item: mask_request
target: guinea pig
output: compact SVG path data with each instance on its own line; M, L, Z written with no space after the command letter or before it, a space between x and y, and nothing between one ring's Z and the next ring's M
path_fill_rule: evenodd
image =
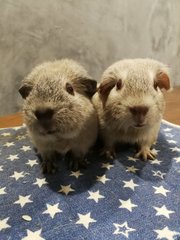
M51 173L55 171L54 159L57 152L63 155L69 154L67 155L71 158L70 163L72 169L76 170L83 161L84 157L96 140L98 128L98 120L96 112L92 103L91 99L97 88L97 82L90 77L85 69L75 61L68 59L63 59L52 62L46 62L34 68L30 74L23 80L19 92L24 100L23 109L23 116L31 139L42 159L42 164L43 172Z
M152 145L157 139L163 113L165 109L165 101L161 89L166 89L167 91L170 87L170 81L168 69L163 63L150 59L125 59L127 60L122 60L115 63L106 69L102 76L97 92L93 97L93 103L97 111L98 117L99 118L100 132L101 137L104 143L104 154L109 158L115 158L115 144L119 142L134 144L138 146L138 151L135 157L145 160L150 159L154 159L155 155L151 149Z

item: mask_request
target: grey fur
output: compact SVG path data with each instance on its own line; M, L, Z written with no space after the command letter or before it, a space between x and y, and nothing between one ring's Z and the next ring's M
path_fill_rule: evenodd
M64 59L52 62L47 62L36 67L23 81L20 90L25 86L30 86L32 90L26 95L23 108L24 119L26 124L32 141L35 146L42 157L45 171L52 172L54 152L58 152L64 154L71 151L73 158L81 161L90 148L95 142L97 135L97 117L96 112L91 102L91 97L96 90L96 85L94 79L93 81L84 68L74 61L69 59ZM54 113L52 118L46 128L44 128L35 116L35 111L39 109L51 109ZM72 85L74 93L72 95L66 91L66 83ZM92 83L92 89L88 89Z
M163 87L167 89L169 88L168 68L163 64L157 61L150 59L127 59L115 63L108 68L104 73L101 80L98 93L95 94L93 98L93 103L98 113L100 129L100 134L104 142L105 148L104 153L109 157L114 157L114 147L117 142L137 143L140 149L136 156L137 157L142 157L145 161L148 157L152 159L155 157L153 153L150 149L153 143L156 141L161 121L165 107L165 103L163 95L160 89ZM149 109L143 120L144 127L136 127L137 123L131 111L133 107L138 107L138 109ZM156 90L155 88L155 84L157 84Z

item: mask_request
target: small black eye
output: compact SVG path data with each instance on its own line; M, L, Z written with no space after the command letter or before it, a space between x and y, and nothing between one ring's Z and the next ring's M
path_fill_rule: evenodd
M70 83L66 83L66 90L69 94L74 95L74 90L71 84Z
M154 82L154 88L157 92L158 84L155 80Z

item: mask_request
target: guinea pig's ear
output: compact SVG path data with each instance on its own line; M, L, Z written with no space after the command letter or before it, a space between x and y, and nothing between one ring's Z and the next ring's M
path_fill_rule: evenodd
M26 82L22 83L22 84L19 89L19 92L23 99L26 99L29 94L31 91L33 87L32 85Z
M76 92L77 92L84 95L88 96L89 98L93 98L92 97L97 90L97 81L92 79L86 78L78 78L78 79L73 81L73 86Z
M170 88L170 81L169 77L167 73L163 71L159 71L156 75L154 83L154 87L156 90L158 86L161 90L162 89L169 90Z
M121 88L122 84L122 83L121 79L117 80L116 78L109 77L109 78L105 80L101 83L100 84L98 89L99 95L102 101L104 107L107 100L109 94L112 89L116 86L116 89L119 90Z

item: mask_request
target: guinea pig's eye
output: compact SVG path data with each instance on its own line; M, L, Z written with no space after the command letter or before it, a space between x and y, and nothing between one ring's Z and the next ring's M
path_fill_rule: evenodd
M123 80L119 79L116 84L116 89L118 90L122 88L122 81Z
M154 83L154 89L157 91L158 84L155 80Z
M66 90L69 94L74 95L74 90L71 84L70 83L66 83Z

